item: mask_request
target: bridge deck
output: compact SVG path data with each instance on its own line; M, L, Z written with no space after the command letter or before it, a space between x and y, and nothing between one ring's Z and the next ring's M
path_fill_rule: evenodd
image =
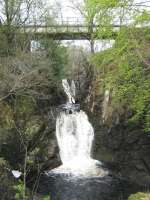
M42 37L53 38L51 39L58 40L88 40L91 38L91 27L85 24L52 24L52 25L45 26L47 25L26 25L22 27L12 26L13 30L15 28L18 32L20 34L30 34L33 39L39 39ZM111 29L114 31L110 31L109 34L105 34L105 33L98 34L97 29L98 31L99 26L95 25L92 28L93 29L92 38L101 39L115 39L117 35L117 33L120 29L122 26L116 25L112 25L113 28ZM2 25L1 24L0 29L5 27L7 26ZM136 29L142 29L140 28L142 27L138 28ZM128 26L123 26L125 27L127 27ZM106 29L108 28L107 26Z
M26 25L21 27L17 26L12 26L12 29L16 29L16 31L20 34L30 34L33 39L38 39L44 36L45 37L51 38L55 40L88 40L91 38L91 34L90 29L92 28L85 24L54 24L46 26L47 25ZM114 30L112 34L110 35L101 34L99 37L99 39L106 39L115 38L117 31L118 28L119 30L119 26L118 25L114 25ZM98 38L97 30L99 26L95 25L92 27L93 31L92 37ZM0 29L7 27L6 25L2 25L1 24Z
M60 25L42 26L26 26L24 30L26 30L24 31L33 35L35 39L40 37L45 36L49 38L52 38L56 40L88 40L91 38L90 27L86 25L72 25L62 24L64 25ZM120 27L116 25L115 24L113 33L110 35L101 34L99 37L99 39L106 39L115 38L117 31L117 29ZM97 32L97 30L98 26L93 26L93 32L96 38L98 37Z

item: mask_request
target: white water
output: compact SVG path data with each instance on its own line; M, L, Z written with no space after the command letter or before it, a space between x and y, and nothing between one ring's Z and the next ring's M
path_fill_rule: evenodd
M67 94L69 104L70 103L75 103L75 98L74 100L75 94L75 84L73 80L71 83L71 88L69 85L67 79L63 79L62 82L63 87L66 94Z
M92 126L88 119L86 113L82 111L78 112L72 110L70 115L68 112L61 112L56 121L56 135L60 152L60 157L63 165L53 170L52 171L52 172L57 173L71 173L75 175L96 176L104 176L108 173L100 167L101 163L101 162L98 161L91 158L92 144L93 144L94 136L94 131ZM70 86L66 78L62 80L62 85L66 94L68 98L68 101L66 105L66 107L69 102L69 105L73 105L75 102L75 85L74 81L72 81Z
M92 144L94 136L94 132L92 127L87 118L87 115L82 111L78 112L76 112L72 114L68 114L62 113L60 115L57 119L56 126L56 134L60 150L60 156L62 161L64 165L69 162L73 159L90 159L91 151Z
M55 168L55 172L67 173L71 173L76 175L97 176L102 176L106 175L106 171L105 171L100 168L101 162L98 161L91 158L92 145L94 138L94 131L92 126L88 120L88 118L85 112L81 111L79 112L75 112L71 114L67 114L64 112L60 113L60 114L57 119L56 124L56 134L59 147L60 151L60 157L62 161L63 165L56 169Z

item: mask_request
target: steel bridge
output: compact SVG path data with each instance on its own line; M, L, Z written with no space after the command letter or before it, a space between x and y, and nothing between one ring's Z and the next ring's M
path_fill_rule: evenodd
M114 28L113 32L110 34L109 35L103 34L98 35L97 32L98 26L93 25L95 26L90 27L87 25L72 25L65 24L61 25L48 25L50 26L38 25L34 26L30 25L24 27L25 32L31 34L35 39L39 39L39 38L44 36L48 38L51 38L55 40L89 40L92 38L90 37L101 39L110 39L110 38L114 39L116 36L119 26L115 25ZM91 29L92 27L92 31L91 33Z
M21 31L30 34L33 38L34 39L38 39L44 36L48 38L51 38L55 40L90 40L91 38L104 39L110 39L110 38L114 39L120 27L119 25L115 24L112 25L113 29L112 33L108 35L104 34L102 34L98 35L97 32L98 29L102 27L98 26L100 25L94 24L91 26L83 19L85 18L70 18L66 19L56 19L55 22L47 24L44 23L46 22L38 22L38 24L34 24L29 22L21 28L19 28Z
M32 39L37 40L43 37L51 38L55 40L90 40L92 37L93 41L95 39L115 39L117 35L117 34L121 27L128 27L129 23L126 21L123 25L119 25L118 20L115 24L115 22L111 25L112 29L113 30L109 32L111 33L106 34L102 32L101 34L97 34L97 30L99 30L105 28L109 28L106 26L102 26L95 24L94 23L91 27L82 17L81 19L77 18L69 18L69 20L60 20L56 19L56 21L52 23L46 24L42 21L35 24L31 22L29 22L22 26L20 26L12 27L17 29L19 34L20 33L30 35Z

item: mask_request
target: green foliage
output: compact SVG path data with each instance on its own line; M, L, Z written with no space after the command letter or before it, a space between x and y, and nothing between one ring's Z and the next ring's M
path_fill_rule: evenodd
M135 23L140 24L140 23L149 22L150 20L150 15L148 11L146 10L143 11L143 12L135 16Z
M105 38L112 37L114 34L114 30L112 26L113 23L114 25L114 20L119 13L118 12L120 9L120 7L125 7L128 3L128 1L114 0L111 1L107 0L86 0L85 2L85 6L84 10L86 19L89 26L90 28L90 25L92 30L92 24L96 24L95 23L99 25L99 28L96 28L96 33L93 33L93 37L97 36L98 38L102 37Z
M20 116L24 115L28 115L26 114L31 115L35 110L35 104L34 106L35 102L33 101L34 100L26 96L20 96L16 98L15 105L15 111L17 114L18 112Z
M47 196L42 199L43 200L51 200L50 197L51 196Z
M13 113L11 108L10 105L9 105L6 103L1 101L0 104L1 111L0 116L0 123L1 127L4 127L9 129L9 128L13 127L14 122L13 119Z
M60 43L53 40L47 39L45 38L40 41L40 46L39 48L44 51L46 51L46 58L49 59L49 66L47 67L51 68L51 73L53 74L53 78L57 80L61 80L65 73L65 67L67 64L67 48L60 44Z
M146 193L138 192L138 193L130 195L131 196L127 199L130 200L149 200L150 198L150 193Z
M146 35L144 31L140 33L140 35L137 34L136 30L133 29L129 30L123 29L119 34L117 39L113 47L113 48L107 50L101 53L99 53L93 56L92 60L97 66L99 70L99 76L103 79L101 86L104 88L111 88L113 91L112 105L114 109L122 107L126 108L127 112L129 109L132 113L128 119L128 122L136 123L140 123L142 128L146 131L150 131L150 105L149 107L150 99L150 73L147 65L149 65L148 61L149 57L144 50L145 49L149 50L150 48L149 44L145 41Z
M90 8L91 6L95 7L98 6L100 8L112 8L117 6L120 1L121 0L111 0L113 1L105 0L87 0L86 2L87 6L88 4Z
M3 157L0 157L0 165L1 169L3 166L4 168L7 163L6 160L5 161Z
M24 182L23 181L19 179L15 185L13 187L15 191L15 199L18 200L30 200L30 194L31 196L29 189L27 189L27 187L25 191Z
M23 198L24 189L24 185L22 181L20 179L18 182L14 187L15 191L16 191L15 198L17 200L19 200ZM27 195L25 198L27 199Z

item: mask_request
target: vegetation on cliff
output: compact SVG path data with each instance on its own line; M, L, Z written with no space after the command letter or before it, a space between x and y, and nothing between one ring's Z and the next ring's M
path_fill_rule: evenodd
M139 32L133 29L129 30L125 29L121 30L117 39L115 43L112 48L100 53L95 54L92 58L93 63L96 64L99 74L98 78L100 81L102 89L111 91L111 106L114 111L119 113L117 114L126 116L127 123L131 123L136 125L140 124L141 128L143 128L146 132L150 132L150 109L149 105L150 95L150 80L149 57L149 51L150 47L148 38L149 34L145 30Z
M86 3L86 11L92 10L93 15L96 20L97 24L100 26L97 30L97 37L104 34L108 35L114 31L112 24L116 23L115 22L114 18L118 18L120 21L119 25L120 27L115 39L115 42L111 48L99 53L94 54L92 57L92 62L97 68L98 76L96 77L102 92L103 94L105 90L109 90L111 98L111 104L110 115L117 111L119 115L123 115L127 117L127 122L137 125L139 124L146 132L150 132L150 108L149 104L150 98L150 71L149 52L150 48L149 37L150 32L146 25L150 19L150 15L146 10L142 11L138 10L134 10L131 6L133 2L123 1L99 1L87 0ZM127 15L130 20L134 20L134 22L127 26L124 24L126 20ZM114 10L117 7L118 9L115 13ZM116 12L118 12L118 16L116 16ZM142 26L142 28L138 27Z

